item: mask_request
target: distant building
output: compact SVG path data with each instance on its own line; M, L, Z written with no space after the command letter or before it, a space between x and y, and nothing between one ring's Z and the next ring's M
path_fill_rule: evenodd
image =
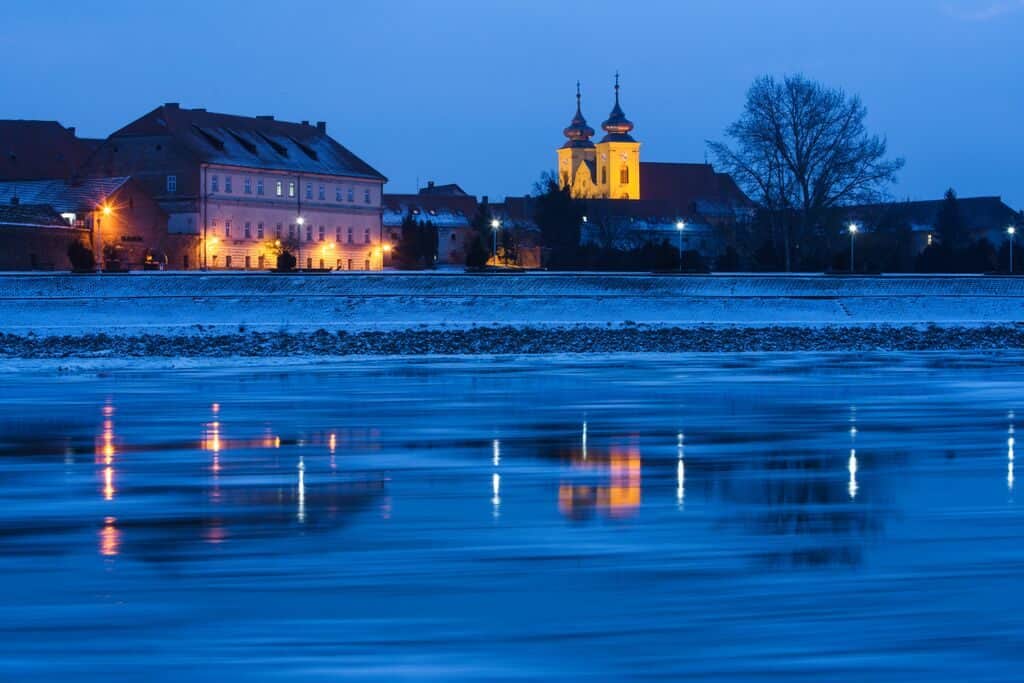
M438 186L430 181L426 187L421 189L415 194L384 194L384 205L383 218L385 238L389 241L391 246L396 246L401 238L401 226L407 216L412 216L416 221L429 222L437 228L438 234L437 263L441 265L452 265L465 266L466 255L474 230L471 224L478 210L478 203L475 196L467 194L456 184Z
M945 199L895 202L845 207L841 209L844 223L852 222L869 231L880 230L909 229L913 237L915 250L920 251L939 239L936 227L939 214ZM957 206L966 234L970 240L986 239L997 248L1007 237L1007 226L1024 224L1024 216L1007 205L997 196L957 198Z
M89 244L90 232L83 226L72 225L50 206L45 205L0 204L0 270L69 270L71 266L67 255L69 246L75 242Z
M326 123L276 121L272 116L247 117L182 108L176 103L168 103L151 111L111 135L90 158L83 172L96 176L130 175L145 187L168 215L169 233L200 237L199 264L180 262L172 264L175 268L202 266L219 269L260 269L274 267L279 250L289 247L303 268L335 268L345 270L379 270L383 264L381 206L384 176L327 134Z
M162 267L177 262L195 268L199 252L199 240L193 236L168 234L167 215L139 183L128 177L75 180L0 181L0 206L10 214L32 207L52 214L50 222L33 224L39 228L73 228L76 235L92 248L98 264L102 265L115 261L123 268L142 268L149 264ZM54 249L35 251L40 243L7 242L11 252L20 252L11 258L21 268L27 262L31 267L64 269L68 267L63 236L55 241L43 241ZM57 215L59 223L52 222L52 215Z
M71 179L90 155L100 144L100 140L78 138L74 127L65 127L56 121L14 120L0 120L0 181L18 180Z

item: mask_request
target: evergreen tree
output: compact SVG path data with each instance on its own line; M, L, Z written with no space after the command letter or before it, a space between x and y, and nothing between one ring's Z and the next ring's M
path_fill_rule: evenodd
M555 260L560 261L565 260L559 257L567 253L576 251L580 244L581 225L584 213L581 202L572 198L568 189L560 187L555 175L549 172L544 174L534 187L534 194L536 201L534 220L541 232L545 246L555 252Z
M963 224L955 191L951 188L946 191L943 202L937 215L935 228L940 240L941 244L951 250L957 250L965 247L966 237L966 231Z

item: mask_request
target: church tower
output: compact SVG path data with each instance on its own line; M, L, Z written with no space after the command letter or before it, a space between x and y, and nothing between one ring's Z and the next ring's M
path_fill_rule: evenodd
M595 185L595 144L589 139L596 133L587 123L581 111L581 94L579 81L576 94L577 106L575 115L569 125L562 131L567 140L558 150L558 169L559 183L562 188L569 187L572 197L587 198L600 196Z
M640 144L630 134L634 127L633 123L627 119L620 105L619 86L619 74L615 74L615 104L607 120L602 123L602 128L606 134L596 146L596 184L600 196L612 199L624 199L635 200L640 199L639 154Z

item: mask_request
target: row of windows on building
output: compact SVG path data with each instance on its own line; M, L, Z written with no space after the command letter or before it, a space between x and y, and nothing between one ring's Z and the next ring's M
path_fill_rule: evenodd
M244 194L261 196L265 196L265 184L262 178L254 179L245 175L242 180ZM295 198L298 191L297 181L290 181L276 180L274 184L274 197L284 197L286 192L288 198ZM314 196L314 183L308 181L305 185L305 199L310 200L327 201L327 186L323 184L316 184L316 192ZM334 186L334 202L355 203L356 192L354 187ZM221 193L221 177L214 173L210 178L210 193ZM223 179L223 194L233 194L233 176L225 175ZM168 175L166 187L168 193L175 193L177 189L177 179L175 175ZM362 200L364 204L372 204L372 196L369 188L363 188L362 193Z
M233 259L232 255L225 255L222 263L219 255L215 254L210 257L211 266L215 268L223 267L228 269L232 268L243 267L248 270L254 267L261 270L268 268L270 262L265 255L258 255L254 261L251 255L244 255L244 266ZM360 262L354 259L342 259L338 258L331 267L337 270L356 270ZM307 257L305 267L312 270L315 266L322 270L326 270L329 266L330 260L321 258L315 261L312 257ZM361 262L362 270L371 270L371 259L366 259ZM186 255L184 262L184 268L189 270L189 261Z
M303 227L306 242L318 241L323 243L327 239L327 227L323 225L315 226L311 224L300 225L293 223L287 226L287 239L298 240L303 240ZM267 231L263 222L252 223L248 221L244 222L241 234L232 234L233 225L231 220L224 220L223 231L225 239L254 239L261 240L267 237ZM334 230L336 242L350 244L356 244L355 238L358 234L354 227L344 228L339 226ZM273 238L278 239L284 238L284 223L277 223L273 230ZM362 244L368 244L372 242L371 228L364 228L362 232ZM211 227L215 233L218 229L218 219L211 219Z

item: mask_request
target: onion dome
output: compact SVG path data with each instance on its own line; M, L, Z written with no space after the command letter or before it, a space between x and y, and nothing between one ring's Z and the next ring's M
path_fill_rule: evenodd
M607 120L602 123L602 129L607 133L601 141L621 141L632 142L636 141L628 134L634 129L634 124L627 119L620 105L619 98L619 74L616 72L614 89L615 93L615 104Z
M576 112L569 126L563 130L563 134L568 140L563 147L593 147L593 143L589 139L596 133L587 123L581 111L581 100L580 83L577 81L577 92L576 94L577 106Z

